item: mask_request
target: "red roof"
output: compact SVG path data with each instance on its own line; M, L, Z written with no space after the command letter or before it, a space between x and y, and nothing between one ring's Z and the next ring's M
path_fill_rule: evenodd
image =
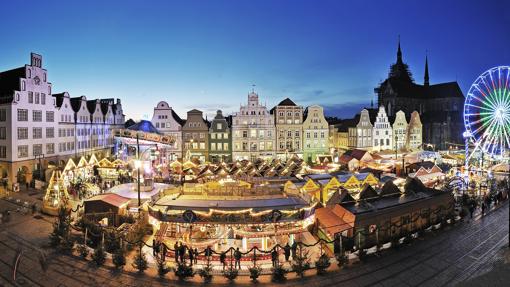
M97 195L86 200L87 201L102 201L113 206L120 207L128 203L129 203L130 199L126 198L114 193L105 193L107 194L103 194Z

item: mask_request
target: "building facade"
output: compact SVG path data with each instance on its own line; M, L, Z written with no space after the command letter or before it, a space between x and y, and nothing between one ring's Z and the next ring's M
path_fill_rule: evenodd
M398 111L396 114L392 129L393 129L394 141L394 147L392 148L399 150L406 149L407 147L407 138L408 130L407 132L408 125L405 114L403 111Z
M88 108L86 98L83 113L80 108L83 101L69 97L69 93L52 94L52 86L48 79L47 70L43 68L41 55L32 53L29 65L0 73L0 176L9 183L9 187L13 183L31 181L33 177L44 179L44 170L50 165L58 165L66 162L69 157L85 154L96 151L108 154L113 146L113 134L111 130L116 127L119 122L122 127L124 121L124 116L119 101L115 104L113 99L105 100L101 109L101 101L95 101L92 113ZM89 142L82 149L82 132L86 134L96 133L93 144ZM79 109L75 109L74 103L79 103Z
M393 149L393 132L392 127L388 119L384 106L380 106L374 125L373 132L373 150L376 151L386 150Z
M411 113L411 117L408 125L407 134L407 148L411 150L418 150L422 148L422 124L421 122L419 112L415 111Z
M303 107L296 105L293 101L288 98L286 98L270 111L274 115L276 128L276 152L278 157L283 159L288 157L289 154L295 154L301 157L302 155L302 135L303 113Z
M304 113L305 120L303 122L303 159L308 162L315 162L318 155L329 154L328 146L329 132L329 126L324 116L323 107L316 105L308 106Z
M378 103L386 108L388 116L393 117L396 115L397 111L402 110L408 117L413 111L417 111L421 116L421 120L423 123L423 142L431 145L438 149L446 149L449 144L463 144L462 134L464 130L463 117L463 112L464 96L457 82L450 82L435 84L429 84L428 58L425 59L424 80L423 85L415 83L408 66L403 62L401 49L399 42L396 63L391 66L388 78L379 85L375 90L378 97Z
M232 162L232 143L231 130L229 124L227 120L223 115L221 110L218 110L215 117L211 122L209 130L209 161L214 163L223 162Z
M248 93L248 102L246 106L241 105L240 110L232 116L232 139L233 149L232 154L233 160L263 158L273 158L275 155L275 127L274 118L267 109L266 106L259 103L259 96L254 92Z
M349 127L349 147L366 150L371 150L373 142L372 139L373 130L373 126L370 120L369 110L363 109L360 114L359 123L354 127Z
M201 162L205 162L209 157L209 143L208 139L209 127L207 122L203 118L203 112L196 109L194 109L187 112L187 118L182 128L183 152L183 156L185 160L197 159Z
M182 127L184 122L166 101L160 101L154 109L153 116L151 122L162 134L171 136L176 141L171 145L169 145L160 151L161 158L168 162L174 161L178 159L183 157L182 150Z

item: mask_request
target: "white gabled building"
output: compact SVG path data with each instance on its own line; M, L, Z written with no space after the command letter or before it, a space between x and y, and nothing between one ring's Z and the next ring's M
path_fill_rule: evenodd
M373 130L373 151L389 150L394 149L393 144L393 130L391 125L388 119L384 106L380 106L378 112L374 125Z
M161 133L171 136L175 139L175 143L161 151L161 156L169 161L173 161L183 157L182 152L182 127L185 121L181 119L168 103L164 101L160 101L154 109L153 116L151 122Z
M394 148L395 148L399 150L406 149L407 145L407 129L408 125L405 114L403 111L399 110L396 114L395 120L392 127L393 129L394 144L393 142Z
M370 120L370 115L368 109L363 109L360 114L358 124L354 127L349 127L349 147L354 148L366 150L371 150L373 142L372 139L373 130L373 126Z
M32 52L29 65L0 73L0 178L7 181L10 189L15 182L23 183L32 180L33 176L43 175L39 167L41 163L43 171L49 164L58 165L64 163L70 157L94 152L96 153L109 154L113 141L112 129L124 126L124 118L121 105L119 100L109 99L90 101L90 112L87 106L87 101L85 97L71 98L68 93L52 94L52 85L48 81L47 70L42 68L42 56Z
M274 118L267 109L265 105L260 104L258 94L252 92L248 94L248 104L240 107L240 111L236 113L232 116L232 143L233 147L232 156L233 160L263 158L273 158L275 154L276 137L275 132L276 132Z

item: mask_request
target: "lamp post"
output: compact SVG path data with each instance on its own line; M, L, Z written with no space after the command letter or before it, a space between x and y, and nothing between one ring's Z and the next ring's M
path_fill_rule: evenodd
M395 133L395 159L394 163L395 167L395 174L397 174L397 157L398 147L397 143L398 137Z
M137 149L136 156L137 160L135 162L135 167L137 170L137 186L138 204L138 212L140 212L141 201L140 186L140 169L141 165L139 149L140 148L139 143L139 135L137 132L136 137Z

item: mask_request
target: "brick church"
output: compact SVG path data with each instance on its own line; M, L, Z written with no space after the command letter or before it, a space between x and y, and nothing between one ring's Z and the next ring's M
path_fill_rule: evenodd
M450 82L435 84L429 84L428 61L426 57L425 62L425 71L423 84L417 84L414 80L407 64L403 63L401 47L399 41L397 55L397 62L390 66L390 71L387 79L385 80L374 90L378 97L378 104L384 106L389 117L394 117L396 113L400 110L404 111L409 120L410 114L415 110L419 112L423 126L423 143L431 145L435 149L446 149L453 144L463 144L462 134L464 130L463 119L463 112L464 96L457 82Z

